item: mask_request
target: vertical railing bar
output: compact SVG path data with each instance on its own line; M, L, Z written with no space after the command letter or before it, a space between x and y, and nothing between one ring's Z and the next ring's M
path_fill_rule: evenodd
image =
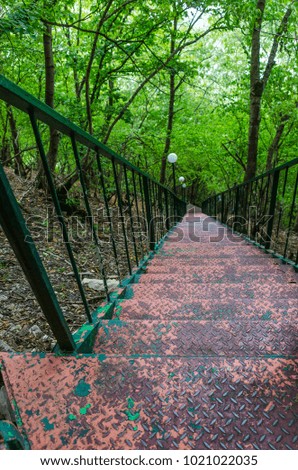
M157 191L157 184L153 182L152 185L152 190L154 203L155 215L156 234L156 242L159 242L160 238L161 238L160 233L159 206L158 196Z
M155 246L154 221L153 223L152 214L152 209L151 200L149 181L145 175L143 177L143 185L145 202L148 233L148 240L149 250L154 250Z
M158 243L160 241L162 237L161 223L162 215L161 217L162 212L160 209L159 190L158 184L154 183L154 193L156 209L156 219L158 234L157 239Z
M132 237L134 250L135 256L136 264L138 267L139 262L137 250L137 248L135 236L134 225L131 206L131 201L129 187L126 164L123 167L124 171L124 175L126 190L127 195L128 207L130 222Z
M89 306L86 298L85 293L74 257L69 239L67 230L65 222L61 209L60 204L56 190L43 145L35 116L34 110L30 110L29 114L32 127L37 145L41 158L43 166L53 201L55 207L56 213L58 220L61 225L62 229L63 239L66 246L69 257L73 270L74 274L85 310L85 312L89 322L92 323L92 318L90 312Z
M287 181L288 173L288 166L285 171L284 181L283 186L282 194L282 198L284 198ZM279 234L281 219L282 213L282 209L280 206L279 213L278 223L277 225L276 236L277 238Z
M165 207L164 192L162 188L163 187L158 187L158 199L160 206L160 211L161 221L160 230L161 236L162 238L165 234Z
M2 166L0 162L0 222L3 230L21 266L34 294L55 337L61 350L72 352L77 349L68 325L65 319L57 298L51 283L27 226L23 216Z
M257 243L257 231L258 213L258 206L259 206L258 202L260 193L259 184L259 179L255 180L255 195L253 203L255 205L256 209L256 218L254 226L254 233L255 231L254 239Z
M154 235L156 234L155 219L155 215L154 211L155 209L152 203L152 189L151 180L147 179L148 191L149 196L149 200L151 212L151 221L154 220Z
M297 172L296 180L295 184L292 201L290 213L289 222L287 233L286 241L285 246L283 257L286 258L286 254L287 252L289 239L291 226L292 224L292 218L295 204L296 200L297 189L298 183L298 170Z
M170 229L169 218L169 214L168 197L168 192L165 188L164 191L165 202L166 216L165 226L167 233Z
M135 177L135 173L136 172L132 171L133 188L134 194L134 199L135 201L137 218L139 230L143 231L142 230L139 212L138 201L137 191ZM140 237L139 240L141 240L140 246L141 256L144 257L144 252L143 247L142 240ZM141 234L140 234L141 236L143 235Z
M146 234L147 238L148 237L148 233L146 225L146 220L147 220L146 216L145 203L145 199L144 195L143 186L142 177L140 173L138 173L139 185L141 197L142 214L143 224L143 229ZM142 238L142 246L144 250L143 240L143 236Z
M162 207L163 207L162 216L162 236L163 236L167 233L166 224L166 213L167 215L166 207L166 203L165 192L163 188L161 186L159 189L160 198Z
M82 188L85 207L87 212L88 219L91 231L94 241L96 253L98 259L100 271L103 280L106 297L108 302L110 301L110 297L107 282L105 271L103 263L103 259L100 247L98 236L94 224L93 217L88 198L87 192L87 188L85 180L83 173L75 136L72 132L71 137L71 141L76 164L80 182Z
M158 188L158 199L159 203L161 223L160 224L160 229L161 239L164 235L165 219L164 214L165 204L163 199L164 193L161 187L159 185Z
M276 204L277 193L278 189L279 177L280 172L276 171L273 175L272 187L271 192L269 211L269 216L272 216L271 217L268 222L267 227L267 232L265 244L265 249L269 249L271 245L271 240L273 228Z
M253 187L254 182L253 181L249 183L248 183L246 187L247 187L248 195L248 207L249 225L248 235L250 238L253 232L253 228L251 225L252 221L251 220L251 213L250 209L252 205Z
M112 157L112 162L113 172L116 189L117 196L118 200L118 207L119 207L121 223L124 240L125 250L128 264L129 274L132 274L131 262L130 259L128 243L125 225L121 196L120 190L118 182L117 175L115 159L116 158Z
M119 266L119 262L116 244L114 234L113 224L107 196L105 184L102 167L100 159L100 156L99 149L96 149L96 158L98 171L99 173L100 181L102 188L105 207L108 219L110 231L113 250L116 266L117 273L119 282L121 281L121 276Z
M270 182L271 174L267 176L267 180L268 182L266 188L266 195L264 209L263 215L266 215L267 209L267 205L269 197Z
M244 212L246 221L250 220L249 219L249 213L248 204L248 200L249 194L248 196L248 192L246 189L245 193L244 208ZM247 185L244 186L247 187ZM247 231L248 233L248 230Z
M222 194L221 199L221 223L225 223L224 218L224 208L225 196L226 195Z

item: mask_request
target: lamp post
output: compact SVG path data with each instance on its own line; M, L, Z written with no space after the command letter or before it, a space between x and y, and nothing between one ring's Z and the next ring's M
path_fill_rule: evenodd
M178 158L176 154L174 153L170 153L167 158L168 162L172 164L173 180L173 191L175 194L175 164Z
M181 183L181 188L182 188L184 187L183 182L184 184L185 178L182 176L181 175L178 179L179 183ZM184 193L183 190L183 188L181 192L182 198Z
M185 202L186 196L186 184L184 183L182 184L183 192L183 199Z

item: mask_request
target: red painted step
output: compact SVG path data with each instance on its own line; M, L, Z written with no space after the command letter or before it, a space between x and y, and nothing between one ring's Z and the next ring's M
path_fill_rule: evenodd
M154 268L147 269L147 273L141 276L138 282L141 284L146 283L163 283L165 284L177 282L177 277L183 275L183 282L190 283L200 283L204 284L217 283L222 283L227 282L228 284L237 283L257 282L261 283L266 282L271 282L274 284L297 284L296 279L292 273L287 275L283 273L279 274L269 274L264 272L260 273L253 272L229 273L221 273L217 271L209 273L204 271L198 270L194 273L189 273L189 269L178 269L174 272L168 271L164 271L156 273Z
M21 432L26 435L33 449L213 449L247 450L268 449L298 449L296 420L298 412L296 383L297 377L297 276L292 269L241 240L240 244L231 240L231 233L215 222L208 223L208 232L203 230L206 223L203 213L191 218L188 214L147 267L139 282L128 286L126 299L118 301L112 320L102 320L92 354L73 356L46 354L2 354L2 375L12 403L17 412ZM193 228L201 235L201 244L190 240ZM225 236L222 241L213 243L214 235L222 232ZM181 242L173 242L180 234Z
M231 319L236 321L245 319L260 320L270 320L275 322L279 322L286 317L292 322L293 328L296 328L297 312L297 303L296 299L253 299L246 298L240 299L233 299L232 303L230 299L221 300L215 299L199 299L177 300L173 298L169 299L164 299L158 304L155 299L149 298L144 295L142 299L133 298L120 302L117 312L121 320L132 319L159 319L163 320L182 319L214 320L218 321Z
M255 299L261 298L280 299L297 299L297 294L298 290L296 284L290 284L282 285L279 283L261 284L255 281L249 282L244 282L240 285L235 283L219 284L216 285L207 283L190 283L186 282L177 275L175 283L168 283L165 290L163 283L159 284L150 283L146 284L146 298L158 299L162 302L163 300L172 299L183 302L194 301L202 299L214 299L219 298L223 300L227 298L234 299L248 298ZM133 290L135 299L144 299L144 285L140 283L134 285ZM180 289L177 289L178 282Z
M57 357L49 354L45 357L29 354L17 356L3 355L4 376L11 397L17 403L22 424L19 428L27 433L32 449L234 449L238 450L275 449L297 449L295 417L297 410L295 383L295 362L290 359L278 358L256 359L234 358L209 358L141 357L135 358L99 356Z
M162 356L170 355L180 357L206 356L249 357L247 356L257 357L267 355L295 355L298 351L298 332L286 318L277 324L270 321L260 321L243 319L235 321L225 320L215 322L210 320L206 321L181 320L173 321L159 319L155 320L142 320L141 329L139 320L103 320L94 347L95 352L111 355L143 355L148 354Z

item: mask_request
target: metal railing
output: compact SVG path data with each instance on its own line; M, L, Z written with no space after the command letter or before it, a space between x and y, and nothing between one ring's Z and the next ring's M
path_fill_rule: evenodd
M297 270L298 258L298 200L297 196L298 174L298 157L263 174L223 192L210 197L202 203L202 209L206 214L214 217L222 223L233 229L234 232L244 234L247 238L266 250L279 257L285 262L294 265Z
M0 75L0 99L25 113L28 117L37 147L51 200L62 231L63 240L84 310L86 321L92 325L94 321L94 313L90 307L74 253L73 245L65 215L61 206L61 200L57 191L56 178L50 168L45 149L44 136L44 124L47 129L56 129L68 142L68 150L72 155L84 204L89 233L92 238L107 302L111 301L107 277L107 265L97 224L94 223L94 210L90 203L88 181L83 165L83 156L87 153L95 169L95 185L101 196L104 204L109 242L109 250L111 251L119 282L127 275L132 275L135 267L140 266L148 253L152 252L159 241L181 218L186 213L186 203L167 188L101 143L95 138L31 95ZM0 162L0 224L27 278L57 342L61 350L74 352L77 348L74 338L63 313L63 306L58 300L36 245L14 194L3 167ZM110 201L110 192L115 194L120 230L116 230L112 212L115 208ZM125 261L120 266L119 258Z

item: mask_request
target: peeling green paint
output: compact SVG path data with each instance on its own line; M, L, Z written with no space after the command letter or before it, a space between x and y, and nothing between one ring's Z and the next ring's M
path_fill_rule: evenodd
M102 324L102 327L106 336L107 336L108 339L110 336L109 328L104 324Z
M127 324L118 318L115 318L110 320L109 319L108 326L112 326L115 325L121 327L126 325Z
M74 394L80 397L84 397L89 395L91 387L88 383L86 383L84 379L81 379L78 384L75 388L74 390Z
M192 422L188 425L195 430L196 428L197 430L202 428L202 426L194 423Z
M133 399L129 397L127 400L128 405L128 409L132 409L133 408L135 403L134 403Z
M129 410L125 410L124 412L127 416L129 421L134 421L138 419L140 415L140 411L136 411L135 413L130 412Z
M48 418L44 418L40 421L42 422L44 426L44 430L46 431L53 430L54 428L54 424L49 422Z
M134 297L134 296L133 288L132 287L128 285L125 292L125 299L130 299Z
M126 415L129 421L134 421L138 419L140 415L140 410L133 412L133 410L132 410L135 404L134 400L130 397L128 398L127 399L127 405L128 409L123 411Z
M105 360L106 360L107 357L106 354L98 354L98 359L101 363L102 362Z
M19 426L22 426L23 424L18 407L15 399L11 399L13 400L11 401L15 416L16 420L16 424Z
M80 408L80 413L81 415L85 415L87 412L87 411L91 406L91 404L88 404L84 407Z
M264 320L270 320L271 318L272 313L269 309L267 312L266 310L266 313L261 316L261 319Z

